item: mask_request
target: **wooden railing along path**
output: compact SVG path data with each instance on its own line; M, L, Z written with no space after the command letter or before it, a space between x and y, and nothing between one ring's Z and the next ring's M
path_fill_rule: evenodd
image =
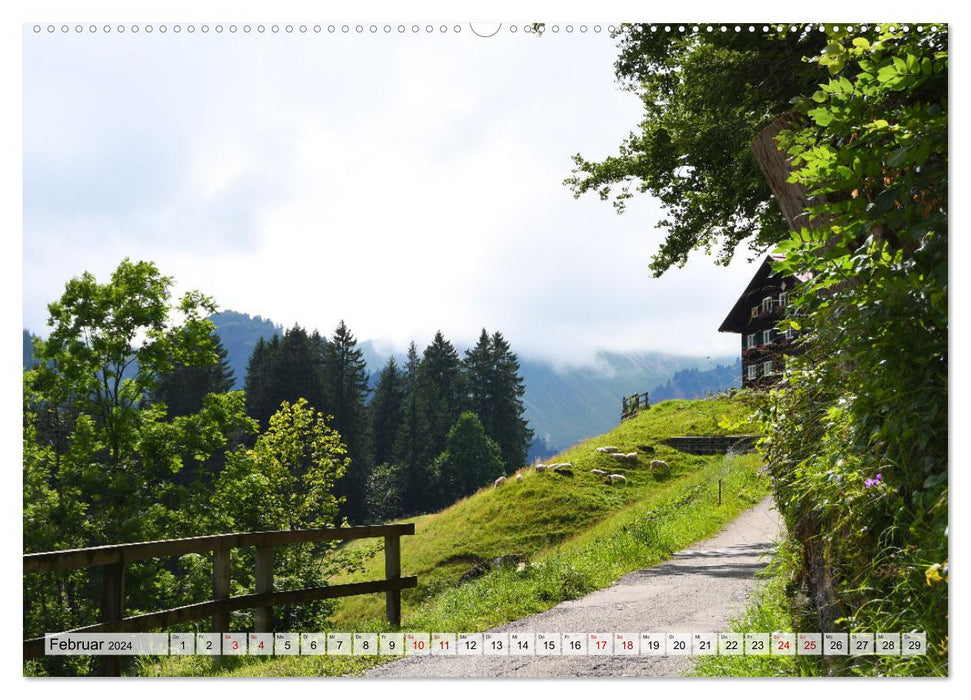
M104 566L102 593L101 622L68 631L77 633L142 632L211 617L213 632L228 632L230 612L243 609L255 609L255 632L273 632L272 607L370 593L385 592L386 616L391 625L400 626L401 590L417 586L417 577L400 577L400 536L415 534L414 522L403 524L221 534L189 538L103 546L23 555L23 574L80 569L96 566ZM385 537L385 578L381 580L280 591L273 591L274 546L329 541L362 539ZM126 564L152 558L213 552L213 600L130 617L124 617L124 573ZM255 593L230 598L230 550L242 547L255 547ZM44 656L44 637L24 640L23 651L25 659ZM119 657L105 656L104 660L108 665L117 664Z

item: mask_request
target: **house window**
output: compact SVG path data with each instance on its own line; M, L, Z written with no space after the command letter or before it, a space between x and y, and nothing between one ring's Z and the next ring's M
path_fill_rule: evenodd
M784 292L780 292L778 300L778 304L781 308L787 306L788 302L788 293Z
M772 342L773 338L773 329L762 330L762 344L768 344Z
M758 316L760 309L761 308L757 305L751 308L751 313L750 318L754 319Z
M754 364L747 366L747 379L752 380L757 379L757 366Z
M746 348L753 348L756 344L756 333L751 333L746 336Z
M770 295L770 297L765 297L762 301L762 311L771 311L773 307L773 299Z
M763 363L763 375L767 376L774 373L773 366L773 360L768 360Z

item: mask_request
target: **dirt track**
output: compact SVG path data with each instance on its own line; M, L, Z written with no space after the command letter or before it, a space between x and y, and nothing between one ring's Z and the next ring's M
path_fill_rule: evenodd
M710 632L729 631L729 619L739 614L756 584L755 575L767 562L781 536L782 524L770 498L739 516L714 537L676 554L668 561L651 568L630 573L613 586L572 601L564 602L549 610L490 630L501 632ZM687 656L478 656L424 657L402 658L371 670L368 677L417 678L644 676L679 676L689 669L693 659Z

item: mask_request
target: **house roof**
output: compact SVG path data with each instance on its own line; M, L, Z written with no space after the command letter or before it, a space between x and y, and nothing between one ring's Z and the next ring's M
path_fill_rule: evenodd
M747 329L752 304L750 297L763 290L770 293L778 289L787 278L772 272L771 262L782 260L784 256L776 254L768 254L718 329L721 332L743 333ZM803 276L797 275L795 279L802 281Z

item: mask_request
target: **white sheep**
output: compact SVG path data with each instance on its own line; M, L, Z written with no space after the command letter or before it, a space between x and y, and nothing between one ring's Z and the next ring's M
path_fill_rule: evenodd
M597 448L597 452L602 453L610 453L617 452L618 448L615 446L603 446Z
M604 483L609 484L615 483L616 482L625 483L628 481L624 475L616 474L610 474L605 477Z
M517 483L521 483L523 480L523 475L519 473L516 474L516 479Z
M592 469L591 468L590 473L600 476L606 476L607 472L597 469Z
M566 468L572 468L573 464L569 462L563 462L565 463L560 463L556 466L561 469Z
M535 466L535 468L534 468L536 472L541 473L545 471L549 468L548 465L540 464Z
M624 453L609 453L608 456L617 460L626 460L628 456Z
M501 477L497 478L494 483L494 488L498 488L506 483L507 479L504 475Z
M669 469L669 465L665 461L656 459L651 461L650 466L651 470L665 470Z
M635 451L636 452L631 452L626 454L626 458L629 459L636 459L638 455L639 454Z

